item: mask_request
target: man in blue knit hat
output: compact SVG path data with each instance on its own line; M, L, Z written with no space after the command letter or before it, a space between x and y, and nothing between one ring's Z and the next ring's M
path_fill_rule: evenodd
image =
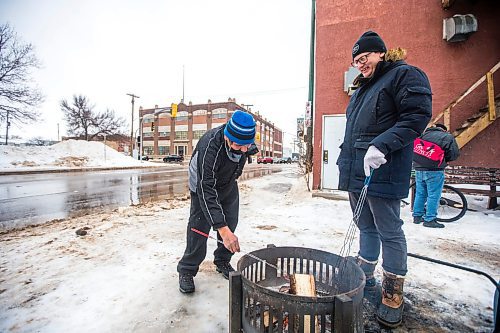
M200 139L196 146L189 164L188 176L191 199L190 215L187 229L186 248L183 256L176 267L179 274L179 288L182 293L191 293L195 291L194 277L197 273L200 265L206 257L207 247L207 238L190 230L194 228L208 234L211 228L217 232L217 237L223 244L218 243L217 248L214 252L214 263L218 272L228 279L230 272L234 270L230 263L233 254L240 251L238 239L234 233L238 223L239 203L239 195L237 181L249 156L259 152L254 143L256 131L256 123L251 114L236 109L229 121L223 125L207 131Z

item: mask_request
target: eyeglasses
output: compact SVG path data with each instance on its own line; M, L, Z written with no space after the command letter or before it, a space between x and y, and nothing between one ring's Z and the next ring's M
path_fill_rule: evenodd
M362 56L356 60L355 59L352 63L351 61L351 66L356 67L359 65L362 65L366 63L368 59L368 57L372 52L368 52L368 53Z

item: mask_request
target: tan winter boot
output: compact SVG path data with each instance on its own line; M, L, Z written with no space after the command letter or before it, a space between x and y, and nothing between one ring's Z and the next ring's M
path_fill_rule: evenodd
M377 320L382 324L390 328L394 328L400 325L402 321L403 308L404 304L403 297L404 276L401 276L384 271L382 285L382 301L378 309L377 316Z

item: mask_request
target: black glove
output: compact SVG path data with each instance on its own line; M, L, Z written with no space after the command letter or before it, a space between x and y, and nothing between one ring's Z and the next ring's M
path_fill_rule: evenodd
M247 155L249 155L249 156L257 154L259 151L259 150L255 144L256 143L252 143L248 149L247 151Z

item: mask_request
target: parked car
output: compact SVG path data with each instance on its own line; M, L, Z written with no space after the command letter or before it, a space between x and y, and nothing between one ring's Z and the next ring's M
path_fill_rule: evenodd
M273 158L271 157L260 157L257 159L257 163L259 164L261 163L266 164L268 163L273 164Z
M291 157L283 157L282 159L281 157L278 163L292 163L292 161Z
M178 155L172 154L164 157L163 160L165 162L183 162L184 158L184 156L182 155Z
M142 159L142 160L146 161L150 161L148 160L153 159L151 158L146 155L147 156L143 156Z

